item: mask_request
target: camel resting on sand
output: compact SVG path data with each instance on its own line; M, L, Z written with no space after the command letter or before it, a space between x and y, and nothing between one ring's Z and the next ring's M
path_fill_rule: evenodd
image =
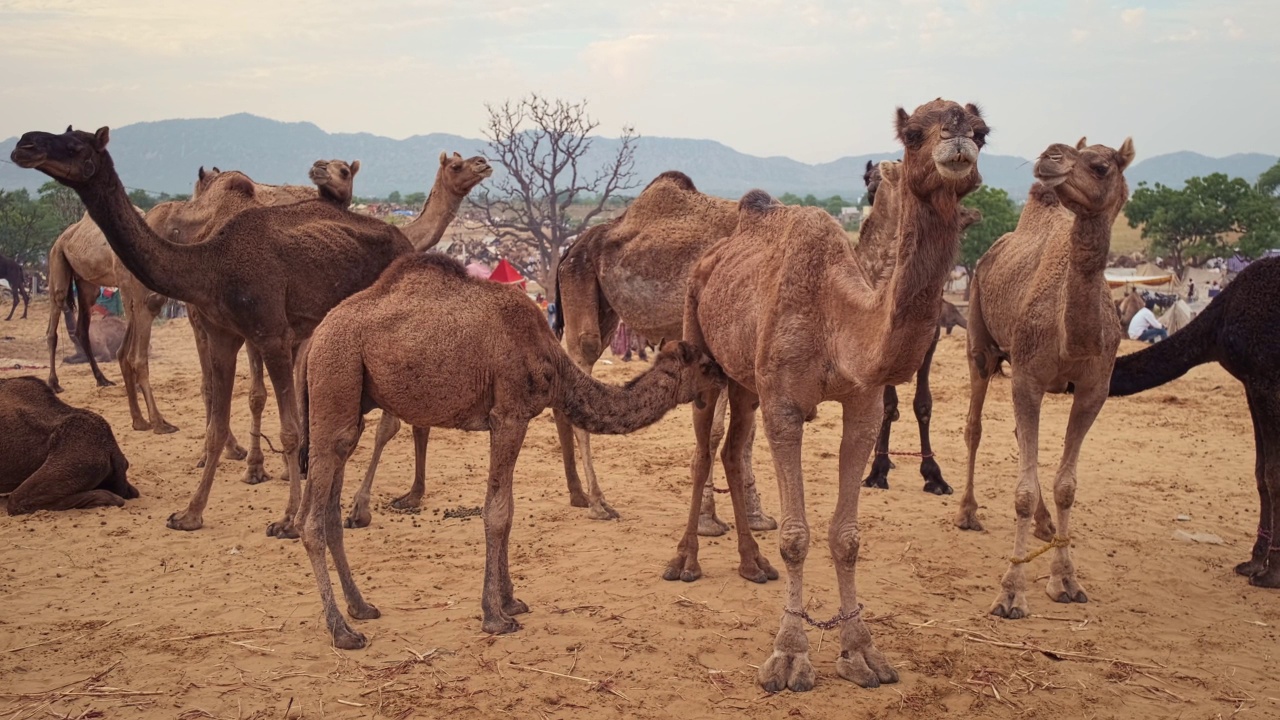
M521 627L511 616L529 611L515 596L506 554L513 515L513 472L530 420L550 407L592 433L622 434L651 425L679 403L690 401L723 381L717 367L691 346L676 341L666 344L650 370L621 388L600 384L578 369L558 343L540 310L520 291L469 277L460 263L439 253L424 253L397 259L369 289L356 293L331 310L314 332L308 357L307 409L310 429L310 473L297 520L315 575L335 646L346 649L363 648L366 638L349 626L336 607L326 563L326 550L332 553L352 618L377 619L379 611L363 599L353 580L343 545L340 501L344 468L360 437L364 413L376 406L416 428L444 427L490 432L490 461L485 508L486 563L482 603L484 632L509 633Z
M126 321L118 317L106 316L93 323L89 331L90 346L94 358L100 362L107 362L116 357L124 343L127 336L128 327ZM63 361L67 364L80 364L88 361L83 352L79 351L74 355Z
M39 510L59 510L123 505L125 500L139 497L139 492L125 480L128 464L107 422L96 413L72 407L60 401L46 383L32 375L0 380L0 492L8 493L7 510L10 515L30 513Z

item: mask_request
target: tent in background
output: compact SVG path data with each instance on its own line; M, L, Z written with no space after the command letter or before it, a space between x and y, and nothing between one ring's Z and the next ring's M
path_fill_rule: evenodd
M499 283L513 285L518 285L523 288L526 284L525 278L503 257L499 262L488 277L488 279Z

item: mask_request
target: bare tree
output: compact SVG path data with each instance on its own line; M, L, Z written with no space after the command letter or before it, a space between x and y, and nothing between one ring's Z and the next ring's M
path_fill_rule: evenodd
M517 101L487 106L490 117L485 133L489 145L488 158L505 168L506 174L480 192L473 200L487 228L496 236L499 247L524 248L537 272L537 281L552 293L556 264L567 242L590 224L618 191L634 187L634 153L637 137L632 127L623 127L616 155L597 169L582 167L593 142L591 134L599 124L587 114L586 102L573 103L558 99L551 100L534 93ZM584 213L569 211L576 200L590 199Z

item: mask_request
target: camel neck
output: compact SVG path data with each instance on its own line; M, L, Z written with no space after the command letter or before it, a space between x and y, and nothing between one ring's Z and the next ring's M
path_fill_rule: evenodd
M456 197L441 188L441 178L438 176L418 217L403 227L402 230L417 252L429 250L439 243L449 225L456 216L462 202L463 197Z
M566 414L572 424L594 434L623 434L633 432L656 422L679 403L679 378L668 370L661 368L661 357L651 369L623 386L606 385L595 380L581 371L564 355L560 364L559 387L552 405Z
M202 245L188 246L178 245L156 235L131 204L109 154L105 152L101 155L103 164L87 184L75 188L92 220L99 226L112 249L127 269L152 291L175 299L198 304L203 297L201 279L207 277L210 268L203 258L205 249ZM179 284L172 280L181 277L189 278L191 282Z
M1069 235L1070 249L1062 318L1065 335L1067 357L1090 357L1104 352L1102 328L1105 322L1114 322L1102 316L1099 310L1105 303L1099 301L1100 288L1104 293L1106 286L1104 276L1110 242L1111 222L1103 215L1076 215Z

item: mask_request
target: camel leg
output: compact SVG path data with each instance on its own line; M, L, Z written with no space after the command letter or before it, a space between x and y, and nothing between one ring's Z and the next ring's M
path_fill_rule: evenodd
M425 490L425 481L426 459L430 428L426 427L413 427L413 433L415 453L414 479L409 492L391 502L391 506L398 509L415 509L420 507Z
M112 468L106 449L98 446L96 428L79 418L72 418L57 428L50 439L48 454L44 463L12 492L7 499L7 512L11 515L25 514L41 510L65 510L97 507L124 506L125 498L103 486L126 491L132 487L115 488Z
M929 379L931 366L940 336L940 328L935 328L935 336L933 342L926 353L917 374L915 395L913 401L913 407L919 430L922 457L920 471L924 481L924 491L937 495L952 495L953 489L943 478L940 468L933 456L929 430L933 403Z
M552 413L562 454L562 459L571 506L584 508L589 507L590 503L583 489L581 480L576 467L575 446L575 429L563 414L553 409Z
M781 509L781 521L779 531L779 549L787 570L786 610L803 612L805 608L803 593L803 569L810 542L810 531L805 512L801 454L804 418L810 414L786 401L771 401L767 390L762 387L763 423L772 453L778 478ZM802 619L789 612L784 611L771 655L759 666L757 681L768 693L789 689L799 692L812 689L816 677L808 654L809 644Z
M717 517L715 509L714 461L709 471L708 479L704 488L701 500L698 530L698 535L711 537L723 535L729 531L729 525ZM710 438L710 450L713 457L716 451L721 445L725 432L725 418L728 405L728 393L721 393L716 403L714 412Z
M57 376L56 365L56 353L58 341L58 321L61 314L66 313L68 334L74 337L68 308L70 275L70 269L65 259L58 253L51 253L49 261L49 275L48 294L50 302L48 322L46 332L46 340L49 356L49 372L47 383L54 392L59 393L63 391Z
M152 327L156 314L151 312L145 303L139 302L137 316L130 316L130 328L132 332L132 342L126 342L122 349L122 353L127 349L138 389L141 393L146 404L150 428L156 434L168 434L176 432L178 428L165 420L160 411L156 402L149 378L149 353ZM138 402L133 398L131 412Z
M777 523L775 519L764 512L760 500L753 468L753 449L756 431L756 426L753 420L742 453L744 480L744 491L747 513L747 522L750 529L754 531L771 531L777 529ZM750 408L754 417L755 404Z
M79 305L76 330L77 339L87 358L99 387L114 386L115 383L107 379L98 366L89 337L91 309L96 299L99 290L98 286L77 281L78 306Z
M1254 390L1250 384L1246 384L1246 394L1253 424L1255 445L1255 476L1260 504L1258 527L1250 559L1235 566L1234 571L1238 574L1249 577L1261 572L1267 567L1268 553L1271 545L1280 543L1275 541L1275 527L1272 521L1272 503L1266 473L1268 439L1262 428L1268 419L1263 409L1266 398Z
M1015 370L1012 387L1017 442L1019 446L1019 475L1015 492L1015 510L1016 516L1015 537L1012 558L1024 558L1028 554L1033 512L1042 501L1038 473L1038 427L1043 391ZM1001 589L990 610L991 614L1013 620L1027 617L1029 613L1026 595L1025 563L1011 563L1002 580Z
M699 544L698 531L703 492L709 478L714 456L710 441L715 412L721 392L720 388L712 388L708 393L707 402L700 408L697 403L693 404L693 425L696 443L691 465L692 493L687 527L677 548L677 554L668 564L662 577L669 581L680 580L691 582L701 577L701 571L698 559Z
M239 336L206 326L207 358L210 381L209 394L209 413L205 442L205 463L200 484L185 511L171 515L166 524L170 529L192 531L202 527L202 517L229 432L230 410L238 351L245 340Z
M1080 449L1087 434L1106 400L1110 375L1109 371L1103 377L1103 381L1091 386L1076 384L1074 396L1065 437L1063 453L1054 482L1054 497L1057 514L1057 528L1063 538L1071 539L1069 520L1077 484L1077 471ZM1077 580L1069 546L1054 549L1046 592L1056 603L1087 602L1087 595Z
M250 373L251 386L248 397L251 416L250 442L246 469L242 481L252 485L264 482L270 478L264 468L265 458L262 449L262 417L267 397L264 377L263 356L251 344L246 350ZM290 395L293 391L291 375L290 377ZM273 376L273 386L277 383ZM277 399L280 394L277 389Z
M12 297L12 304L10 312L6 318L6 322L11 320L16 310L19 300L19 289L14 286L14 281L10 279L10 293ZM25 317L25 307L24 309L24 319Z
M1255 419L1256 433L1261 442L1258 451L1262 455L1259 483L1260 500L1263 504L1259 525L1259 536L1268 538L1269 545L1261 569L1250 575L1249 584L1260 587L1280 588L1280 539L1276 536L1280 528L1280 436L1280 396L1274 388L1249 384L1246 389L1251 409L1256 406Z
M483 630L491 634L510 633L520 629L520 624L510 616L528 612L528 607L514 597L513 585L509 572L508 553L509 539L514 513L513 472L527 429L527 421L520 418L501 416L495 411L490 411L490 466L487 492L483 515L486 543L486 557L484 583L482 596Z
M142 415L137 396L138 392L134 367L132 363L131 348L135 340L137 322L135 318L137 309L128 296L125 297L126 326L125 333L120 347L116 355L116 360L119 366L125 389L125 394L131 418L131 423L134 430L144 431L150 429L150 425Z
M841 614L859 609L856 588L856 566L860 543L860 530L858 520L858 504L861 487L858 482L876 440L876 422L883 417L880 394L873 390L848 400L843 404L843 429L839 460L839 487L837 505L829 529L829 547L835 566L839 588ZM875 645L865 622L860 615L845 621L841 629L841 653L837 661L837 671L840 676L864 688L876 688L882 683L897 683L898 674Z
M209 348L208 337L202 315L195 306L187 305L189 323L192 330L201 372L201 390L205 413L205 423L208 428L211 413L212 376L208 359ZM247 451L239 444L234 435L228 429L225 451L226 457L233 460L243 460L247 455ZM206 465L206 455L202 455L196 466L203 469Z
M376 432L375 443L369 465L361 485L357 491L347 518L343 524L344 528L364 528L371 524L371 515L370 506L371 489L382 452L386 445L399 431L401 424L400 420L390 413L384 410Z
M301 496L301 471L299 463L299 453L301 437L298 400L295 395L293 343L289 341L271 340L258 347L259 354L270 376L276 398L281 428L280 432L281 450L285 458L290 487L288 503L282 520L269 524L266 534L281 539L297 539L299 535L294 522Z
M22 318L23 320L27 319L29 307L30 296L26 287L21 283L18 288L22 295L23 305L23 311Z
M971 357L969 361L970 383L970 402L965 431L968 459L965 491L953 523L962 530L982 531L983 527L977 516L978 505L976 500L974 486L976 458L982 435L982 414L991 376L984 376L977 362Z
M888 473L891 468L890 453L891 424L899 418L898 401L896 386L885 386L883 393L883 409L881 426L875 447L875 454L871 464L871 470L863 482L863 486L882 489L889 489Z
M721 454L737 529L738 549L740 558L739 575L753 582L760 583L778 579L779 574L763 556L749 526L748 513L748 490L745 485L746 469L749 458L749 447L754 434L755 410L759 398L743 387L734 383L726 394L732 407L727 439Z

